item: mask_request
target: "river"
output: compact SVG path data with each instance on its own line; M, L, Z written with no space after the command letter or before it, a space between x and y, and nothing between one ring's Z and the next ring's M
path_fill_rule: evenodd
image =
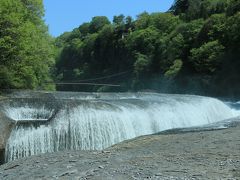
M15 125L6 144L5 155L6 161L11 161L22 157L26 157L43 153L67 150L101 150L123 141L129 139L144 135L157 133L166 130L177 128L182 128L200 126L215 123L227 119L233 118L240 115L239 106L238 102L224 102L214 98L191 95L187 95L148 93L91 93L51 92L12 93L10 99L1 104L1 110L10 118L15 121Z

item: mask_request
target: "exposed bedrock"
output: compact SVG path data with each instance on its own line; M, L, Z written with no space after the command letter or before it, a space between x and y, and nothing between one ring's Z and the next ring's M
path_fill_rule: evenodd
M0 133L1 131L0 136L0 164L3 164L4 162L4 155L6 143L8 139L12 129L14 125L14 121L13 121L7 117L5 116L3 112L0 112Z

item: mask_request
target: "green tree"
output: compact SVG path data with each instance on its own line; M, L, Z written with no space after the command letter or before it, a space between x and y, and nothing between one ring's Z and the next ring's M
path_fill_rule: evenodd
M90 32L89 31L90 23L83 23L83 24L79 26L79 30L80 32L83 36L83 37L87 36Z
M151 20L150 15L146 12L144 12L140 14L137 16L137 21L135 23L136 29L145 29L149 27L151 22Z
M155 47L157 40L159 36L159 33L157 29L153 27L149 27L149 28L136 31L135 31L130 35L128 36L127 41L127 47L132 51L135 53L135 52L139 52L143 54L152 54L155 49Z
M118 16L114 16L113 19L113 23L118 26L121 26L125 24L124 20L125 18L126 17L122 14Z
M200 89L205 92L215 94L220 93L224 94L226 92L218 90L224 88L218 88L228 86L231 82L235 83L234 91L229 90L227 91L240 94L239 77L239 60L240 40L239 31L240 27L239 0L176 0L175 3L169 11L165 13L152 13L142 12L135 21L130 17L125 17L124 15L114 16L112 25L106 17L94 17L91 22L82 24L71 32L61 35L56 41L60 53L57 59L57 77L61 80L72 80L97 79L96 82L121 84L122 88L115 89L104 87L70 87L63 90L90 90L88 91L137 90L147 88L155 88L158 90L164 90L169 89L173 92L178 93L180 92L189 93L195 92L200 93ZM21 56L16 56L18 50L15 39L7 36L0 40L1 47L4 51L3 58L7 62L11 59L16 59ZM12 79L12 74L5 68L0 73L5 73L6 79ZM18 33L12 27L10 32L18 37ZM15 23L18 23L18 19L12 19L12 26L15 27ZM121 75L111 77L111 75L117 73ZM36 82L35 77L28 82ZM98 79L103 76L110 78ZM13 58L7 58L10 54ZM29 74L32 74L28 68Z
M134 68L135 78L133 79L133 83L132 85L134 89L141 89L146 87L145 83L144 82L149 76L150 71L151 73L151 62L152 64L151 58L143 54L139 53L137 53L136 56L136 60L134 64Z
M189 5L189 1L187 0L175 0L174 3L170 9L170 12L172 12L176 15L185 14L187 12Z
M136 55L136 62L134 64L134 72L136 73L137 77L144 76L146 75L146 73L150 72L151 60L148 56L138 53Z
M150 17L150 26L154 26L156 28L164 35L171 33L176 27L179 23L180 25L180 21L178 16L174 16L173 14L169 13L152 13Z
M228 17L226 24L226 27L224 35L225 36L227 37L227 43L230 50L231 47L232 51L236 51L236 52L240 50L240 35L239 31L240 27L240 11L233 16Z
M240 10L240 1L238 0L230 0L229 4L227 8L226 13L229 17L230 16L234 15L234 14L239 12Z
M183 65L183 64L182 60L178 59L174 61L172 65L172 67L171 65L167 72L165 72L164 76L170 78L176 77L180 71Z
M91 22L89 26L89 32L91 33L95 33L99 31L106 25L110 24L110 22L107 17L103 16L95 16L97 17L93 17Z
M54 63L54 56L55 51L52 40L47 33L47 29L42 19L43 13L43 8L42 1L38 0L34 1L26 0L8 0L4 1L0 1L0 52L1 50L0 59L0 66L4 67L1 75L10 78L7 85L6 80L1 79L0 84L2 88L27 88L31 89L40 88L51 88L47 85L45 83L50 80L50 70Z
M200 73L206 73L210 74L215 72L220 65L222 56L223 56L224 52L224 46L223 46L218 42L220 41L212 41L203 45L199 48L195 48L191 50L191 55L190 59L196 71Z

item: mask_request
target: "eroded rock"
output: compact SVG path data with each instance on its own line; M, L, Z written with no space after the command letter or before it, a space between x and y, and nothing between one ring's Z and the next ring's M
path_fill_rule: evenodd
M4 163L4 159L5 147L8 139L10 135L12 129L14 125L14 121L7 117L6 116L1 110L3 109L0 109L0 133L1 131L0 136L0 164L3 164Z

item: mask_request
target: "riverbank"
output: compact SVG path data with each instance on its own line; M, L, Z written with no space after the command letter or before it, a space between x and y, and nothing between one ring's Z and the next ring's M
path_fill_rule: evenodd
M228 129L224 129L212 131L188 132L177 134L164 134L145 136L141 137L118 144L109 148L104 151L77 151L61 152L41 155L15 161L0 166L0 179L125 179L207 179L240 179L240 128L238 124L237 126Z

